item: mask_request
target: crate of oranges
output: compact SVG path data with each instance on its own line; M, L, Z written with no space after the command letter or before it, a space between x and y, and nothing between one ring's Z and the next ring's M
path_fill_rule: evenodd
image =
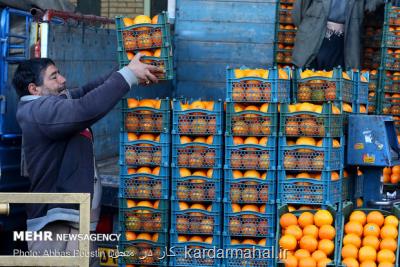
M167 266L167 261L161 257L168 242L167 228L168 222L168 200L162 200L151 201L145 200L137 200L121 198L119 216L121 237L119 241L119 250L125 253L123 257L119 257L119 264L126 264L151 265L163 266Z
M223 105L222 101L206 101L196 100L190 101L173 99L173 119L172 132L173 134L188 135L198 135L202 136L217 135L222 135Z
M344 138L327 138L315 139L311 137L301 137L293 138L279 137L278 169L279 168L291 171L295 170L306 171L338 170L343 169L344 147Z
M277 216L278 220L277 224L276 243L276 253L281 252L277 261L277 267L283 266L290 267L295 266L302 267L319 266L317 267L336 266L338 251L337 245L339 241L340 233L339 228L341 220L334 208L329 206L325 209L312 209L308 210L303 208L296 210L286 205L278 207Z
M340 68L336 68L331 71L316 71L308 69L304 70L300 69L295 70L294 96L297 102L314 102L321 103L327 101L342 101L351 104L356 100L356 96L354 88L354 83L351 72L345 72Z
M250 69L243 67L239 69L227 68L227 101L230 102L255 103L263 102L282 103L287 103L290 101L291 69L287 67L288 68Z
M369 266L390 267L399 266L398 252L399 244L398 238L400 209L398 205L394 205L391 212L371 209L353 209L352 203L344 206L342 223L343 235L339 242L341 256L337 266L344 266L351 267L358 266L365 267Z
M139 52L143 55L142 62L160 67L164 69L165 73L158 77L159 79L170 80L173 78L172 44L171 41L170 27L167 21L168 17L166 12L163 12L151 18L145 15L139 15L134 18L116 16L116 23L118 46L118 58L120 67L127 65L134 55Z
M314 172L300 171L292 171L278 170L278 177L277 203L285 204L285 203L319 205L333 205L342 202L342 180L343 174L342 170L338 171L318 171Z
M131 167L138 167L142 166L153 167L159 167L157 166L168 167L169 165L169 150L170 138L169 134L164 133L158 134L142 134L138 135L131 133L122 132L120 137L121 141L120 150L120 164L125 165Z
M170 103L169 99L145 99L127 98L122 101L122 109L123 119L121 129L126 132L131 132L136 134L145 133L168 133L170 130Z
M124 198L130 198L140 200L149 200L168 199L169 195L169 168L163 167L157 167L151 168L147 167L129 168L125 166L121 166L120 185L120 196Z
M280 119L279 134L280 136L295 137L307 136L308 137L341 137L344 133L343 124L344 120L339 108L330 103L324 103L321 105L305 102L304 103L290 104L281 104L280 109Z
M254 104L246 105L242 103L238 103L228 102L226 106L226 135L243 136L277 136L278 114L278 108L277 104L273 103Z

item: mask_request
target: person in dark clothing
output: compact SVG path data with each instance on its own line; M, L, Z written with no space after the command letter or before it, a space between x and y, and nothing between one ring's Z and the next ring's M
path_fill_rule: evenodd
M21 63L16 70L13 80L13 84L20 98L16 116L22 131L22 139L23 159L31 185L30 192L71 193L91 193L91 230L95 230L99 214L101 191L101 186L96 174L92 138L90 127L108 113L129 90L132 86L141 83L157 83L156 73L163 70L140 62L141 55L137 54L133 60L125 67L119 70L114 70L107 75L78 89L66 90L66 80L60 73L54 62L48 58L31 59ZM27 205L27 231L50 231L63 234L76 233L79 220L79 210L77 205L47 204ZM28 246L29 250L44 254L47 250L68 251L78 250L77 241L29 241ZM98 266L95 258L91 260L91 266Z
M365 11L369 12L373 12L379 5L384 3L384 0L296 0L292 14L294 23L297 27L296 39L293 51L293 63L298 67L308 67L320 70L330 70L338 66L345 68L360 68L361 41L360 36L362 29L362 25Z

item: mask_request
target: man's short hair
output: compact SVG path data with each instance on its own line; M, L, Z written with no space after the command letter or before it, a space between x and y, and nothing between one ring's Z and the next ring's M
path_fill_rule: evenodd
M21 97L25 95L29 95L28 84L33 83L37 86L43 85L43 78L44 72L47 68L47 67L51 65L56 65L51 59L47 58L35 58L24 61L20 63L16 70L13 78L12 83L18 95Z

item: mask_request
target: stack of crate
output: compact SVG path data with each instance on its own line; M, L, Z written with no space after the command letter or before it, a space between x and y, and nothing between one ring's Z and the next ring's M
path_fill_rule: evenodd
M134 56L136 53L140 52L143 56L141 61L145 63L160 67L165 70L165 73L160 73L158 77L161 80L172 80L174 75L173 70L172 45L171 39L170 26L167 21L168 20L168 16L166 12L162 12L151 19L148 16L140 15L134 18L122 17L116 17L116 25L118 44L118 59L120 67L126 66Z
M227 252L233 249L245 251L255 247L258 254L250 258L236 258L231 255L224 260L224 266L272 266L273 258L262 257L263 253L269 250L274 243L275 232L276 162L276 152L275 148L277 139L278 113L278 103L290 102L290 79L291 73L289 68L285 69L252 70L244 68L238 69L228 69L226 117L224 194L224 218L223 247Z
M119 264L126 264L167 266L167 258L161 257L168 243L169 203L169 176L170 134L169 130L170 118L170 102L167 98L162 100L146 99L139 100L132 98L122 100L122 116L120 152L120 187L119 194L120 200L119 223L121 236L118 249L130 256L119 257Z
M280 67L290 65L288 66L292 66L292 54L295 40L296 32L296 28L293 23L292 12L293 8L294 0L280 0L277 4L275 37L274 50L274 63Z
M399 135L400 123L400 71L399 73L400 65L400 8L393 6L389 3L385 6L385 21L383 29L382 55L380 83L378 97L378 114L393 115L397 131Z
M184 252L193 248L192 253L197 253L195 249L200 249L204 252L214 247L219 247L221 240L221 217L222 157L222 135L223 105L222 101L184 101L174 100L173 104L172 169L171 223L171 246L174 250L175 256L171 258L171 266L219 266L219 260L215 258L187 256Z
M344 183L343 177L344 157L344 121L343 112L351 113L357 109L356 90L350 73L343 73L341 69L335 69L330 72L297 71L296 75L294 95L297 104L291 105L281 105L281 112L279 136L278 169L278 196L277 201L282 204L325 205L334 205L340 203L343 197L342 187Z

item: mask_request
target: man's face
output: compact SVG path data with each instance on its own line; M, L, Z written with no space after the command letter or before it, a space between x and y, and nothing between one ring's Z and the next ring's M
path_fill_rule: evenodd
M36 86L37 94L38 95L42 96L51 95L58 95L63 91L66 89L66 80L59 72L58 68L54 65L49 65L43 73L43 84L40 86Z

